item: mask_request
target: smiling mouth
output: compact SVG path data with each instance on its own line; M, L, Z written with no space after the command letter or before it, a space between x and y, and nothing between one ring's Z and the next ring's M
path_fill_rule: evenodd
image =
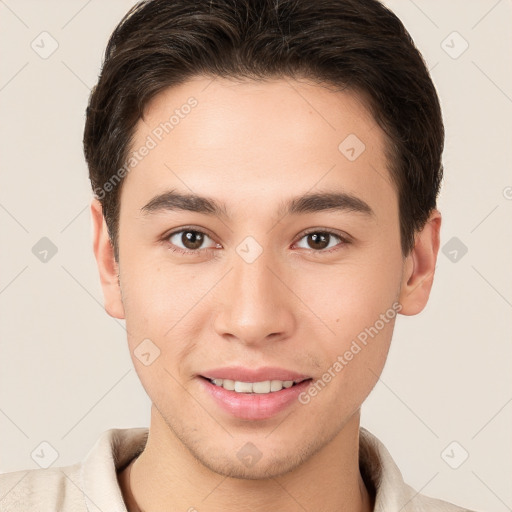
M229 379L213 379L202 377L203 379L207 380L217 387L220 387L228 391L232 391L236 393L247 394L269 394L278 392L284 389L290 388L302 382L310 380L310 378L295 380L289 380L285 381L279 380L270 380L254 382L249 382L237 381Z

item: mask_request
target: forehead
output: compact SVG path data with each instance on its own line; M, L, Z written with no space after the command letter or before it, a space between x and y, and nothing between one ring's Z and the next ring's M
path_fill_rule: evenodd
M369 111L361 94L347 89L336 90L331 86L286 78L258 81L246 79L195 77L187 82L160 92L146 106L143 118L135 129L136 135L145 135L148 127L155 127L170 120L175 137L178 131L184 132L182 120L189 118L187 124L195 130L198 148L236 140L232 136L238 135L237 143L246 134L260 134L257 139L247 141L247 145L271 138L278 143L293 143L318 147L319 137L325 131L338 132L334 137L343 137L343 130L352 129L362 139L366 139L369 144L379 143L383 135ZM370 138L370 134L375 128L379 131ZM194 107L188 108L189 103L198 103Z
M251 199L258 200L264 194L267 204L274 195L277 202L284 197L316 188L342 187L348 193L359 191L370 202L382 200L382 194L393 197L395 193L387 168L385 136L358 94L351 91L335 91L329 87L286 78L262 81L196 77L186 83L164 90L148 103L143 117L136 126L129 153L138 152L139 157L125 179L122 195L138 201L141 207L144 199L171 187L222 198L233 206ZM152 149L142 151L145 146Z

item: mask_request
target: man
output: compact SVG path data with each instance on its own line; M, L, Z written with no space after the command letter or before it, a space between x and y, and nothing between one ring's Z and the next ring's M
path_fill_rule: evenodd
M437 94L421 57L399 19L375 0L221 0L196 3L177 0L155 0L137 4L116 28L108 44L102 72L87 109L84 147L95 197L91 203L95 252L108 315L125 320L133 364L152 403L150 428L107 430L83 462L64 468L31 471L20 484L21 472L1 476L2 486L16 485L1 510L177 511L266 510L379 511L462 511L460 507L418 494L404 482L388 451L372 434L360 427L360 407L377 381L385 363L397 314L415 315L425 307L431 289L438 250L441 216L435 205L442 174L443 127Z

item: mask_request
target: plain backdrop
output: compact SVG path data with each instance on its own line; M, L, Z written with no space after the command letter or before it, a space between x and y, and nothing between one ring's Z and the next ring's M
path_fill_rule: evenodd
M91 86L95 85L109 34L133 2L125 0L80 0L54 1L0 0L0 150L1 162L0 217L1 232L0 277L0 473L39 467L31 455L46 441L56 452L55 466L64 466L82 460L104 429L149 426L150 403L138 379L129 356L123 323L106 315L93 252L89 205L92 195L81 147L85 110ZM401 469L406 481L421 492L485 512L504 512L512 509L512 468L511 309L512 305L510 216L512 205L511 147L512 123L512 4L510 0L395 0L386 2L403 21L426 60L441 99L446 129L445 178L439 206L443 216L441 250L429 306L416 317L399 317L388 362L378 384L363 407L362 424L383 441ZM45 261L40 260L37 243L51 248Z

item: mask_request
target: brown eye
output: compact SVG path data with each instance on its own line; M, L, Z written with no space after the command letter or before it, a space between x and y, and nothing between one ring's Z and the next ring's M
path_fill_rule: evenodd
M204 234L194 231L184 231L181 237L181 241L185 248L192 250L200 248L204 240Z
M297 244L298 247L305 249L313 250L315 252L329 252L330 249L334 248L338 245L343 245L349 243L349 241L337 234L326 231L312 231L304 235Z
M188 229L183 229L170 234L167 239L178 251L187 252L198 252L203 249L215 247L215 242L206 234L200 231ZM210 246L204 247L203 246L207 240L210 240Z
M330 234L326 233L312 233L307 235L307 242L310 248L319 250L324 249L329 245Z

